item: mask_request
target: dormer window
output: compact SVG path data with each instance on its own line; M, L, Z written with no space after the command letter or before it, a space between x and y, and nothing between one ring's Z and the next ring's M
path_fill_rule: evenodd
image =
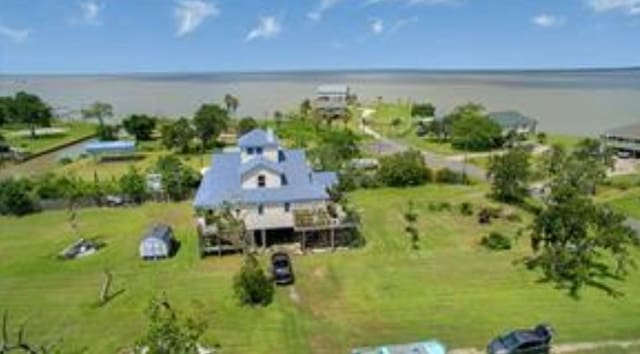
M264 188L266 185L266 176L264 175L258 175L257 180L257 184L259 188Z

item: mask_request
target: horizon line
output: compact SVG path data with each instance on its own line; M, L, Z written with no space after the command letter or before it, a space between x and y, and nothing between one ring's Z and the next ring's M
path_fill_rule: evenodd
M516 72L520 73L569 72L590 72L619 71L640 70L640 65L632 66L614 66L608 67L604 66L564 67L520 68L519 67L507 68L420 68L400 67L362 68L340 68L332 69L328 68L290 69L267 69L245 70L206 70L184 71L158 71L86 72L48 72L6 73L0 72L0 77L21 76L119 76L190 75L206 74L207 75L244 75L267 74L294 74L315 73L320 74L324 73L331 74L370 73L393 72L400 73L404 72L447 73L512 73Z

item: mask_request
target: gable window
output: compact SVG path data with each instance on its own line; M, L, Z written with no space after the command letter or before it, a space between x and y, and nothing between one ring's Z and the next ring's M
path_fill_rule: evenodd
M291 206L289 202L285 202L284 205L284 211L286 212L290 212L290 210Z
M264 206L263 204L259 204L258 207L258 213L259 215L263 215L264 213Z
M260 155L264 152L263 151L262 147L256 147L256 154Z
M247 154L252 155L254 153L254 149L253 147L249 147L248 149L247 147Z
M266 176L264 175L258 175L257 180L257 184L259 188L264 188L266 185Z

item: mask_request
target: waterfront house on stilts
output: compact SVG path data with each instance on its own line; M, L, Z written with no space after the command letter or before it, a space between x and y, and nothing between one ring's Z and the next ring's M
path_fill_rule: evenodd
M303 250L312 247L335 247L349 243L357 224L351 220L339 205L331 201L328 190L338 184L336 172L314 172L307 162L304 150L283 148L271 130L255 129L239 138L237 151L217 153L213 155L211 168L205 174L196 195L194 206L198 214L198 230L201 255L240 251L247 249L263 249L276 244L296 244Z

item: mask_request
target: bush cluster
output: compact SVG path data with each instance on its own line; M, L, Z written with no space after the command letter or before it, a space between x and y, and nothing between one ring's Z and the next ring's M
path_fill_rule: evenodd
M378 172L378 178L384 185L394 187L401 187L422 185L432 180L432 173L425 163L422 154L418 151L410 150L382 158L380 162L380 168Z
M498 251L503 250L508 250L512 248L511 239L505 236L498 232L491 232L488 236L484 236L481 240L481 245L489 249Z

